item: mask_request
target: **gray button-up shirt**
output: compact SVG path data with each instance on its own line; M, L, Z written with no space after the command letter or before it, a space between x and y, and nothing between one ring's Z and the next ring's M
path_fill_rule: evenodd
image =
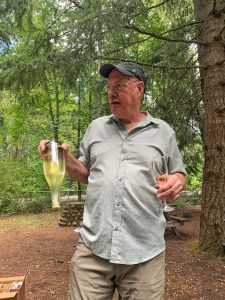
M113 263L126 264L135 264L146 261L156 256L165 250L164 232L165 228L165 219L160 209L160 202L156 198L157 191L155 188L156 176L161 174L162 164L160 157L164 156L168 165L169 173L181 172L186 175L180 153L177 146L174 132L168 124L161 120L153 118L147 113L146 119L138 123L136 127L128 133L122 123L113 116L100 117L92 122L89 126L81 144L79 159L90 172L88 182L81 235L85 243L96 255L106 259Z

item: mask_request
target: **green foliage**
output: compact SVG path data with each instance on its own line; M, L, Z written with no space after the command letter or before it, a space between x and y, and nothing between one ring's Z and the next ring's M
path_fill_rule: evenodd
M199 173L191 173L188 177L188 185L191 190L197 190L195 189L201 190L202 182L202 171L197 172Z
M9 158L6 158L0 161L0 175L1 179L0 186L0 213L20 213L29 212L31 206L37 210L39 204L39 210L47 206L42 204L44 204L42 198L37 196L33 197L34 191L41 188L45 183L39 178L40 170L35 164L31 164L27 165L25 161L21 158L17 158L13 159ZM31 194L32 196L32 202L31 199Z
M202 162L202 119L203 113L198 72L192 66L196 66L196 48L184 42L172 43L168 39L190 40L195 37L198 30L198 24L189 25L194 18L192 1L143 1L139 0L117 1L84 1L22 0L19 5L14 1L3 1L0 5L0 39L3 43L0 59L0 173L2 180L0 184L0 212L17 212L38 211L49 208L50 198L42 197L40 191L48 189L42 170L42 164L37 154L37 145L41 139L54 139L71 144L71 150L76 156L81 139L90 121L96 117L110 113L106 94L102 91L105 81L99 78L98 71L99 65L108 61L132 60L141 63L148 77L147 96L143 104L143 110L149 110L151 114L168 122L175 130L189 176L189 185L194 189L201 184ZM65 189L77 189L78 185L67 178L64 184Z
M192 193L194 194L187 196L181 196L181 198L177 199L175 203L176 207L186 207L198 205L201 205L202 197L201 199L201 194L198 194L198 190L194 192Z
M0 195L0 214L14 215L15 214L35 213L39 213L51 210L51 198L50 196L42 195L33 193L29 196L33 198L16 198L10 194L9 194Z

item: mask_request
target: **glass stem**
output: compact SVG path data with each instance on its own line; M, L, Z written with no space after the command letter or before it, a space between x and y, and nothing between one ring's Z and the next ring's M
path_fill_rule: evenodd
M166 200L164 199L162 199L162 205L163 207L167 205Z

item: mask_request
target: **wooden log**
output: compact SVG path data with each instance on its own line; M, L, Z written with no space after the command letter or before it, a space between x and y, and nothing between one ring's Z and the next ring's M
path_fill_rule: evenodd
M178 222L182 222L189 221L189 219L187 218L180 217L178 216L170 215L170 219L177 220Z

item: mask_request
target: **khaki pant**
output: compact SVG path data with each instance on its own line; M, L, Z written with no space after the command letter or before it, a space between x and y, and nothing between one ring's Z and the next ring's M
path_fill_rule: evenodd
M90 249L86 247L81 238L80 237L77 248L71 262L70 284L70 288L68 300L111 300L116 287L117 288L120 300L162 300L164 291L165 267L165 254L164 252L153 259L146 262L134 265L129 265L113 264L106 260L94 255Z

